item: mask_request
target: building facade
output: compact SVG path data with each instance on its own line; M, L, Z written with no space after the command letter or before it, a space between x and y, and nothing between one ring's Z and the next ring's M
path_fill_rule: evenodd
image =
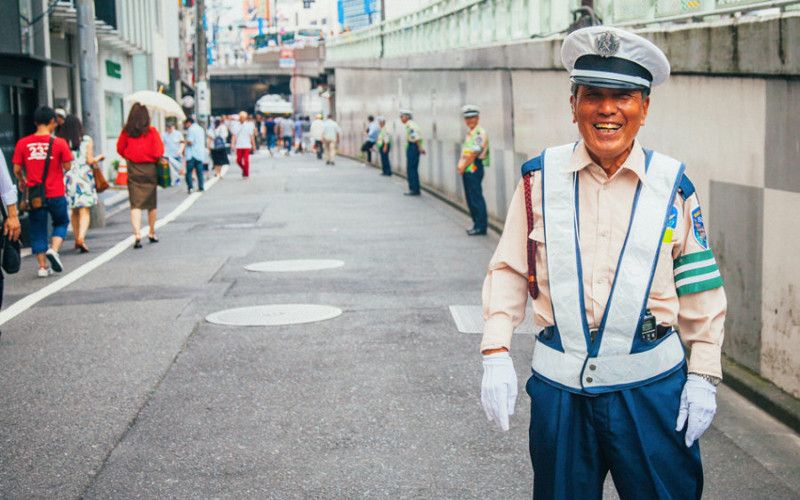
M127 110L124 103L124 96L140 90L161 90L174 94L175 82L170 70L169 58L179 58L178 0L95 0L97 46L98 80L97 84L102 138L95 137L97 149L111 158L116 156L115 143L125 119ZM48 17L48 44L51 57L59 64L51 65L52 81L49 90L51 104L81 116L81 102L78 65L79 58L75 4L73 0L57 2Z

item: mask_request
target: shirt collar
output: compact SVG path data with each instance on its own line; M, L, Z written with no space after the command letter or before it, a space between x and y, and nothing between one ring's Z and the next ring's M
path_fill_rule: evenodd
M643 184L647 184L645 164L645 155L642 147L638 140L634 140L633 147L628 157L620 168L620 170L627 169L635 173ZM586 149L584 141L580 141L577 145L571 157L570 161L565 167L565 172L576 172L594 163Z

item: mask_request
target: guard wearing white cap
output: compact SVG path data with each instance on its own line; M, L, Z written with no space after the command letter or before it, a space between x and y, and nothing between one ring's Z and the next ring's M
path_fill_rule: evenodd
M425 153L423 137L422 139L419 126L412 119L412 112L408 109L400 109L400 120L404 125L406 138L407 180L408 178L409 191L403 194L410 196L420 196L420 185L419 181L418 170L420 155Z
M468 129L462 148L462 152L457 167L458 171L462 176L466 200L473 222L473 227L466 232L470 236L486 234L488 225L486 205L482 192L481 184L484 174L484 169L490 165L488 134L479 124L480 110L476 105L464 105L461 110Z
M572 79L572 115L582 138L579 142L548 148L522 166L523 177L513 197L500 243L491 261L483 290L485 328L481 348L485 360L481 400L488 418L507 430L517 395L517 378L508 352L513 330L524 318L528 294L533 298L534 322L545 327L536 337L527 391L531 398L530 451L534 468L534 498L601 498L604 480L610 471L621 498L701 498L703 478L698 439L710 425L716 411L715 387L721 379L721 352L726 304L723 283L708 240L697 195L682 162L642 147L636 137L648 114L650 88L668 79L669 63L658 47L641 37L619 29L603 26L580 29L565 38L561 58ZM682 343L692 349L688 361Z

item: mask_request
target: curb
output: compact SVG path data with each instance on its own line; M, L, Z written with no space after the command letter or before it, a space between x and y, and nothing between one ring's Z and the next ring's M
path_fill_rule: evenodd
M725 384L755 404L763 410L800 434L800 399L795 398L764 378L723 355L722 364Z

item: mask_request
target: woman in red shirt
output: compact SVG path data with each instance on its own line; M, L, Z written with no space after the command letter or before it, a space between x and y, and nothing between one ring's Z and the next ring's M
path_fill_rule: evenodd
M128 169L128 186L131 215L131 221L135 238L134 248L142 248L140 234L142 210L148 210L149 233L148 238L151 243L158 242L155 232L155 225L157 214L157 173L156 164L164 153L164 147L160 135L156 129L150 125L150 117L146 107L138 103L134 103L129 113L127 121L117 141L117 152L126 160Z

